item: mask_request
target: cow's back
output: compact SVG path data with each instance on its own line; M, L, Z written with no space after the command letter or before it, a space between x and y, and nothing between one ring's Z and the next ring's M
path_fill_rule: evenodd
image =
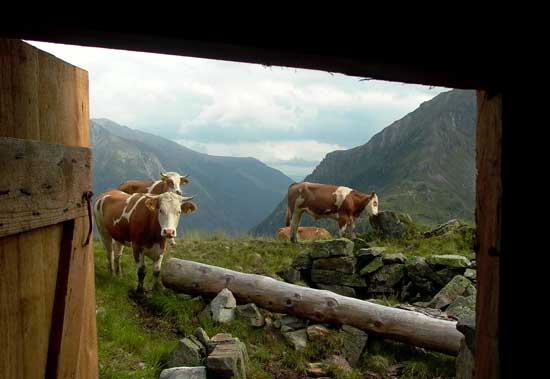
M297 207L302 208L306 208L313 213L319 215L323 215L337 212L336 199L334 194L339 187L334 185L306 182L300 182L294 184L289 187L288 195L289 199L289 208L293 210Z
M149 187L155 182L149 181L130 180L124 182L117 187L117 189L124 192L128 194L141 193L147 193L148 191L148 187Z

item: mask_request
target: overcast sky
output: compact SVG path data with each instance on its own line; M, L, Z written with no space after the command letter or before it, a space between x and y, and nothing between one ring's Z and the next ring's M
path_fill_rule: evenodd
M376 133L418 107L422 103L449 89L370 80L361 82L358 78L318 71L276 67L146 53L63 45L28 41L39 48L88 71L90 84L90 114L92 118L107 118L117 123L172 139L194 150L214 155L252 156L298 180L309 174L328 152L365 144Z

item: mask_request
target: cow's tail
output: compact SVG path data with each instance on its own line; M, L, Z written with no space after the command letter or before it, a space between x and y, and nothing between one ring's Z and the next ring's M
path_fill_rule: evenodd
M290 217L291 219L290 209L288 206L287 209L285 222L285 226L290 226Z

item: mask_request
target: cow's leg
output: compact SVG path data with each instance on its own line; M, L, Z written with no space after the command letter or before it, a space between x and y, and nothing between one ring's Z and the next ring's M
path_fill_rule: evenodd
M350 235L351 239L355 239L356 237L355 229L356 227L356 220L352 218L351 220L350 218L350 229L349 227Z
M157 258L155 259L153 266L153 283L152 290L154 291L158 291L162 289L163 287L160 281L160 274L161 266L163 258L164 250L160 245L154 245L154 250L152 255Z
M292 214L291 218L290 227L290 241L296 243L297 241L297 233L301 218L302 214L302 212L300 209L296 209Z
M114 265L114 271L117 276L119 276L122 274L120 264L120 259L122 255L124 247L124 245L118 242L113 240L112 247L113 245Z
M105 249L107 260L107 265L109 272L113 273L114 271L113 247L113 242L112 238L108 235L106 235L100 231L99 230L102 242Z
M345 236L346 230L347 232L349 219L346 215L339 215L338 221L339 225L339 235L341 238Z
M143 249L141 247L133 246L133 253L135 262L137 267L136 269L138 280L137 292L143 292L144 290L143 284L146 272L146 268L145 266Z

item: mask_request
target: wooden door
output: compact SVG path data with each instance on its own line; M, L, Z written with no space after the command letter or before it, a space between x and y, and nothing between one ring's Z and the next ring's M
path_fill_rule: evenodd
M0 39L0 344L0 378L97 378L97 345L95 315L95 293L92 242L86 243L90 227L88 203L83 194L91 190L91 160L89 128L88 73L19 40Z

